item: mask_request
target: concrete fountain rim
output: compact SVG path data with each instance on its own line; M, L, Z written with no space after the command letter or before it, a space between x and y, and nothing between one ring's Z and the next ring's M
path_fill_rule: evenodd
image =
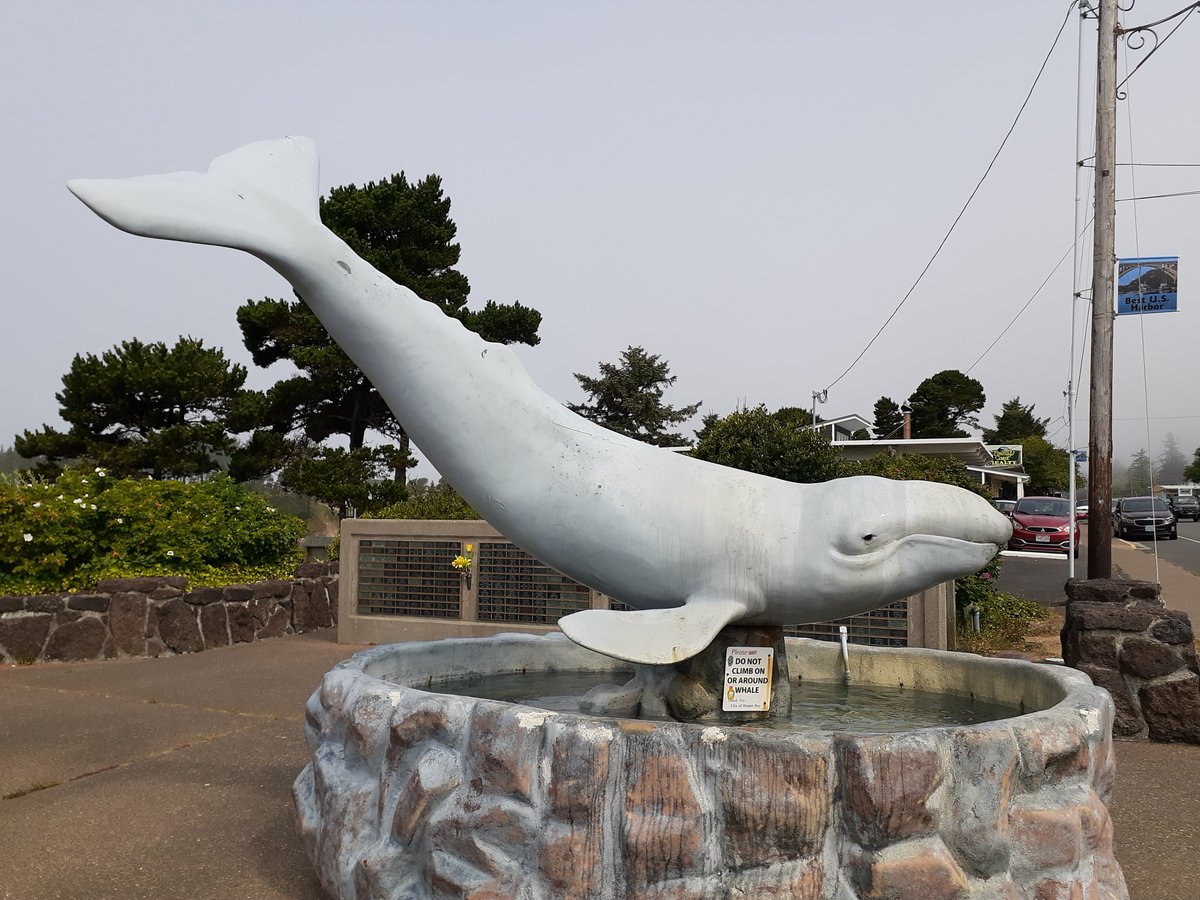
M334 667L330 673L356 674L359 690L390 695L411 691L473 703L516 707L563 723L614 721L609 717L537 709L509 701L451 695L438 691L438 685L463 678L531 672L629 672L630 664L580 647L558 632L544 634L504 633L482 638L458 638L380 645L363 650ZM1085 673L1064 666L924 648L895 648L854 645L851 652L852 679L871 684L895 684L897 680L866 677L899 659L912 674L912 681L898 683L915 691L931 690L1000 703L1020 712L1012 716L972 725L927 726L913 731L958 732L984 731L1011 723L1033 728L1059 720L1065 714L1080 721L1085 733L1103 728L1099 710L1107 699ZM792 677L825 683L841 680L840 648L836 643L788 636L786 640ZM974 689L956 690L945 685L929 685L946 672L975 674ZM646 721L644 725L657 727L753 729L753 725L730 726L701 723ZM830 677L815 677L805 672L805 663L824 666ZM504 665L486 664L498 654L504 655Z

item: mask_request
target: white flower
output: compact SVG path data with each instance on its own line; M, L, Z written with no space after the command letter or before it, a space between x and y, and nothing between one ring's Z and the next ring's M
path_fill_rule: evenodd
M23 536L25 542L32 542L34 536L30 533L24 533Z
M86 484L88 483L88 480L85 478L81 478L81 483Z
M239 506L235 506L235 511L240 511L241 509L241 507Z
M73 503L77 505L82 505L84 501L83 500L82 498L74 498Z
M175 554L173 550L168 550L166 555L169 557L173 557Z
M119 524L124 524L124 520L123 517L117 517L115 521Z
M40 508L42 504L41 503L40 501L33 503L33 508Z
M63 494L59 494L56 499L61 501L65 499L65 497Z
M106 473L99 467L95 467L95 473L100 477L105 477Z
M92 510L96 510L97 509L97 505L95 504L90 504L89 508Z

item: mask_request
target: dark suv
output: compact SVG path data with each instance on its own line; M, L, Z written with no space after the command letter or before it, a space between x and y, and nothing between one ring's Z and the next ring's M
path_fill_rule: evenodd
M1177 536L1176 518L1167 505L1160 497L1128 497L1119 500L1113 518L1114 536L1122 538L1148 535L1175 540Z
M1169 501L1172 510L1178 519L1190 518L1193 522L1200 521L1200 501L1195 496L1187 495L1172 497Z

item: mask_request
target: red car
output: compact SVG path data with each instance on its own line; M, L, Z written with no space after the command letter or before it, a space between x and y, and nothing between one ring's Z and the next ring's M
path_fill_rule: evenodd
M1018 501L1010 514L1013 525L1013 533L1007 549L1014 550L1068 552L1071 527L1069 500L1055 497L1024 497ZM1077 558L1079 554L1079 530L1076 524L1074 538L1074 553Z

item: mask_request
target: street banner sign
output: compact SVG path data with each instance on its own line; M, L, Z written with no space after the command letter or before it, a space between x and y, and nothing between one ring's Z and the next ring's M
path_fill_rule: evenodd
M1135 315L1177 311L1178 257L1119 258L1117 274L1117 315Z

